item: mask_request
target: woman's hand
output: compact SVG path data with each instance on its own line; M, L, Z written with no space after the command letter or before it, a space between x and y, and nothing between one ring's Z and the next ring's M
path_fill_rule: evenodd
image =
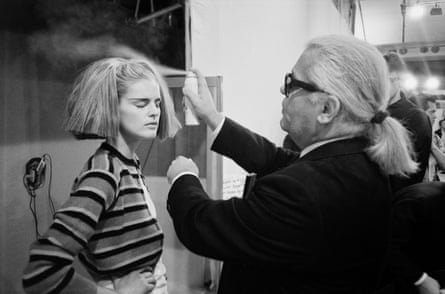
M155 278L151 272L141 272L140 270L134 271L127 275L119 279L113 280L114 290L121 294L146 294L151 293L155 286L156 282Z

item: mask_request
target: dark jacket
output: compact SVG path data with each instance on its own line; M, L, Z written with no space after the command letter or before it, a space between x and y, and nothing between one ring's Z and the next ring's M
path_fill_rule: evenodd
M317 293L324 294L335 293L350 294L367 293L378 284L388 246L389 235L390 189L388 180L364 152L368 142L362 138L347 139L324 145L299 158L291 151L279 148L264 138L255 134L227 118L212 147L214 151L233 159L247 171L257 173L257 180L246 199L211 200L196 177L191 175L181 176L172 186L168 196L168 210L172 218L177 235L184 245L197 254L224 261L219 290L219 294L256 293L295 293L302 294Z
M405 96L401 93L401 99L395 103L388 106L388 110L391 116L397 119L409 130L413 144L416 160L419 164L419 170L408 177L399 177L395 176L391 177L391 186L392 184L394 194L401 189L410 185L422 182L424 178L426 169L428 165L429 158L431 150L432 136L432 126L428 114L414 104L407 100Z
M385 281L396 285L396 293L418 293L413 285L421 276L423 272L427 272L431 276L438 280L443 288L445 284L445 221L443 220L445 208L445 183L441 182L430 182L413 185L401 190L396 196L395 202L393 207L392 226L393 235L392 240L391 252L385 275Z

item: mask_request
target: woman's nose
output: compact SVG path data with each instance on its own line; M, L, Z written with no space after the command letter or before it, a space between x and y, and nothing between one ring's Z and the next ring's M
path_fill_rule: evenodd
M280 93L283 95L285 95L284 86L285 85L281 85L280 88Z
M150 103L149 107L148 108L148 115L151 116L159 116L160 114L160 107L154 103Z

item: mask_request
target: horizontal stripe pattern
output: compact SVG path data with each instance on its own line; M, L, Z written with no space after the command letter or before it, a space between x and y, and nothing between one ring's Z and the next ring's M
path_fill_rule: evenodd
M23 276L23 287L27 293L58 293L65 290L83 289L82 294L95 293L96 289L95 283L77 275L73 267L73 262L76 257L84 264L93 278L98 280L112 276L119 277L135 269L149 266L154 268L161 256L164 236L156 219L150 214L139 179L144 178L140 172L138 159L127 159L110 145L104 143L86 163L83 170L75 180L69 199L57 212L53 223L43 237L31 245L30 258Z

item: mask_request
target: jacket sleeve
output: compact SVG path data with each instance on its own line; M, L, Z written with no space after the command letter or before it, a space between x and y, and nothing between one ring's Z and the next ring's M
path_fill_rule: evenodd
M247 171L256 173L260 177L265 174L270 173L287 165L294 160L298 160L298 153L292 151L288 149L279 148L274 144L258 134L254 133L238 124L234 121L226 117L224 124L222 128L212 145L212 150L220 154L228 157L232 159L240 166Z
M101 213L113 202L118 182L113 174L102 170L89 170L82 173L75 185L67 202L57 211L54 221L46 233L31 245L29 262L24 272L22 282L25 292L30 293L75 293L92 294L97 292L97 287L95 283L76 273L73 266L73 262L79 252L87 248L88 241L93 234Z
M413 284L421 277L423 273L422 269L418 266L404 253L403 248L415 238L412 233L417 221L412 208L415 202L416 201L412 199L401 201L395 204L393 209L392 224L392 235L389 258L387 268L389 277L393 280L404 281Z
M220 260L253 263L283 264L290 263L294 266L310 269L313 265L319 251L318 247L322 244L321 235L321 226L318 213L310 197L305 197L305 188L290 177L283 175L270 175L257 181L248 199L211 200L205 192L198 178L192 175L186 175L179 177L172 186L168 196L167 208L172 218L176 233L184 245L190 250L198 254ZM288 191L298 195L303 197L291 197Z

